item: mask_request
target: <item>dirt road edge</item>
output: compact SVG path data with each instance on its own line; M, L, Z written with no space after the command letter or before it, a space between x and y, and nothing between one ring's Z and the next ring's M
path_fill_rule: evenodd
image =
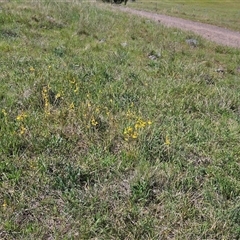
M240 32L237 32L233 31L223 28L208 24L201 23L174 17L158 14L145 11L142 11L126 7L121 6L117 6L112 9L117 10L147 18L155 21L168 27L171 27L178 28L185 31L191 31L198 35L199 35L206 39L221 45L237 48L240 48Z

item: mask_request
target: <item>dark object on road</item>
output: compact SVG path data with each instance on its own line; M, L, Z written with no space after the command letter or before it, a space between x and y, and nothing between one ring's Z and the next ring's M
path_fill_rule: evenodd
M125 6L126 5L128 0L101 0L104 2L108 2L112 4L113 3L118 4L122 4L124 1Z

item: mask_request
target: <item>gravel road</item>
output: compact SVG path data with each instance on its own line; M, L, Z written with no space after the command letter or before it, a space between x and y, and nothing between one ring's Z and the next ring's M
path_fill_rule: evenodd
M131 8L120 6L113 7L117 10L125 12L147 18L155 21L168 27L172 27L181 29L185 31L191 31L209 40L217 43L218 44L227 46L231 47L240 48L240 32L237 32L233 31L223 28L208 24L201 23L174 17L158 14L145 11L137 10Z

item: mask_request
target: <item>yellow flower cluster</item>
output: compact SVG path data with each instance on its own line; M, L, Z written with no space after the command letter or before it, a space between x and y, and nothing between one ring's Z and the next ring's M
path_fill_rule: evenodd
M127 117L130 118L135 118L135 114L133 113L129 110L128 110L126 114Z
M130 126L126 128L125 127L123 134L124 134L124 138L127 142L128 141L132 139L137 139L140 131L147 126L152 124L152 122L150 121L145 121L140 118L139 117L134 125L134 127L130 127Z
M127 141L131 139L137 139L138 135L137 131L135 131L132 127L128 127L124 130L124 134L125 138L123 138Z
M22 135L27 132L26 131L27 129L22 125L21 125L20 129L20 133L19 131L20 135Z
M56 100L60 98L61 98L62 94L61 96L61 93L57 93L55 97Z
M169 146L171 144L168 134L165 139L165 145Z
M69 110L71 111L75 109L75 106L73 102L69 105Z
M17 116L16 119L17 121L22 122L27 116L28 115L24 112L23 112Z
M91 125L93 126L97 126L98 122L93 118L91 120Z
M70 83L73 85L74 89L74 91L73 89L74 93L77 93L79 91L79 87L78 84L74 78L71 80L70 79Z
M151 125L153 123L150 121L143 121L142 119L138 119L137 122L136 122L134 127L136 128L134 129L138 129L146 127L147 125Z
M6 200L4 200L2 206L4 211L5 209L6 211L6 209L8 205Z
M42 96L44 107L44 111L46 115L50 115L50 109L49 94L49 88L50 90L49 86L44 86L42 90Z
M87 99L86 100L86 101L81 104L81 107L83 115L84 122L85 122L88 129L92 128L90 127L95 127L101 125L101 120L102 118L108 120L106 119L110 120L110 112L108 108L109 107L97 105L93 102L91 102L90 98L90 94L86 94Z
M16 118L17 122L20 122L19 134L21 135L25 134L27 130L24 125L24 123L23 123L26 118L27 118L27 114L24 112L20 112L22 113L18 114Z
M2 109L2 112L5 118L7 115L7 113L5 109Z

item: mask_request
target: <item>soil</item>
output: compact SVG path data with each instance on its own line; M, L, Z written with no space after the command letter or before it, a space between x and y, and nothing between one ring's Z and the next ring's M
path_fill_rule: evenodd
M183 30L185 31L189 31L193 32L198 35L199 35L208 40L215 42L220 45L223 45L236 48L240 48L240 32L231 31L231 30L224 28L218 27L213 25L196 22L175 17L168 16L149 12L145 11L136 10L131 8L121 6L117 6L113 8L132 14L147 18L155 21L168 27L178 28Z

